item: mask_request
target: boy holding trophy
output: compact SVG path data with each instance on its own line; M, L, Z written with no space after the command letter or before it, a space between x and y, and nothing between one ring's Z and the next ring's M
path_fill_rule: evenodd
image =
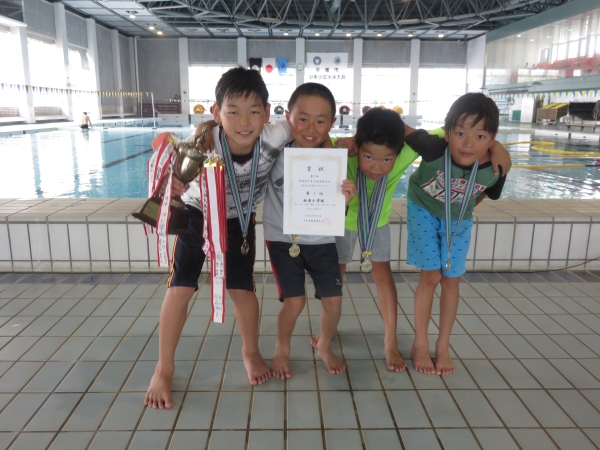
M285 122L268 123L269 116L268 91L258 71L236 67L223 74L216 87L216 104L213 112L218 126L211 130L216 152L222 157L225 169L225 210L227 218L226 287L233 301L236 319L243 341L242 354L249 381L251 385L263 384L270 376L270 370L260 353L257 341L259 310L253 277L255 257L255 207L263 200L271 167L284 146L291 138L289 127ZM145 404L153 408L169 408L173 406L171 387L174 370L174 356L177 344L187 317L188 302L198 287L197 282L205 259L203 234L204 218L200 208L200 189L197 181L191 182L189 186L173 177L170 183L172 195L180 195L190 213L188 233L177 236L173 250L171 275L160 315L159 328L159 359L145 398Z

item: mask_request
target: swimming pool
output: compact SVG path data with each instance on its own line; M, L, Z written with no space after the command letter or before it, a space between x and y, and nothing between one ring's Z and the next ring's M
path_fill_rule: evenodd
M157 131L150 128L127 128L79 130L61 130L0 137L0 156L3 162L0 166L0 198L47 198L52 197L135 198L147 196L146 171L151 152L150 144L156 134L167 130L177 132L181 137L192 132L194 128L161 128ZM513 156L515 165L541 166L539 170L513 169L507 180L503 193L503 198L572 198L587 199L600 198L600 167L579 167L596 163L600 158L598 144L588 141L549 139L537 140L532 133L500 133L497 138L502 142L513 142L518 143L507 147ZM400 181L394 197L398 198L405 197L410 174L417 168L413 164ZM579 152L574 155L567 152Z

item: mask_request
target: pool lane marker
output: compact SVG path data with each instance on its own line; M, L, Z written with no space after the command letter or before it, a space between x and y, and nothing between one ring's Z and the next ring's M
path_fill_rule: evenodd
M127 156L118 160L113 161L102 166L103 170L104 169L114 166L123 162L127 160L135 158L151 152L153 151L152 149L148 149L141 152Z
M564 155L572 155L585 156L600 157L600 152L584 152L564 150L547 148L548 147L552 147L556 144L554 142L544 141L522 141L518 142L514 142L500 143L505 147L507 146L523 144L532 144L531 150L548 153Z

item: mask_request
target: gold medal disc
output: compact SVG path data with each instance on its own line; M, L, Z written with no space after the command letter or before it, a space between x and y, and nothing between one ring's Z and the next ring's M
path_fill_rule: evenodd
M298 244L294 243L290 246L289 250L289 254L292 258L296 258L300 253L300 248Z
M249 245L246 239L245 238L241 247L241 251L242 255L247 255L249 251Z

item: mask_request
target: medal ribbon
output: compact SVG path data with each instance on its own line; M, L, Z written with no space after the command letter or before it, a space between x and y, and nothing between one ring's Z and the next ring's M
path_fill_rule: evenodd
M457 233L470 202L474 186L479 163L476 161L473 166L465 189L458 216L454 235L451 230L452 220L452 160L449 146L445 152L444 160L445 166L444 178L445 204L446 237L447 239L447 257L446 270L450 269L450 255L452 246L452 242Z
M214 322L223 323L225 318L225 276L226 272L225 255L227 248L227 222L225 205L226 201L224 169L219 157L213 156L207 159L201 181L201 199L204 218L204 242L203 249L210 258L211 264L211 296L212 314L210 319Z
M230 188L235 204L242 233L246 234L249 226L250 216L251 218L254 193L258 169L260 142L260 136L257 140L254 146L252 158L252 163L250 175L250 184L248 198L247 211L244 213L243 207L237 185L237 181L231 153L224 130L221 130L219 135L227 177L229 181Z
M363 172L359 169L357 175L357 185L359 197L358 235L360 247L362 252L370 252L373 244L375 234L382 209L387 185L387 175L377 181L373 189L370 202L368 198L367 179Z

